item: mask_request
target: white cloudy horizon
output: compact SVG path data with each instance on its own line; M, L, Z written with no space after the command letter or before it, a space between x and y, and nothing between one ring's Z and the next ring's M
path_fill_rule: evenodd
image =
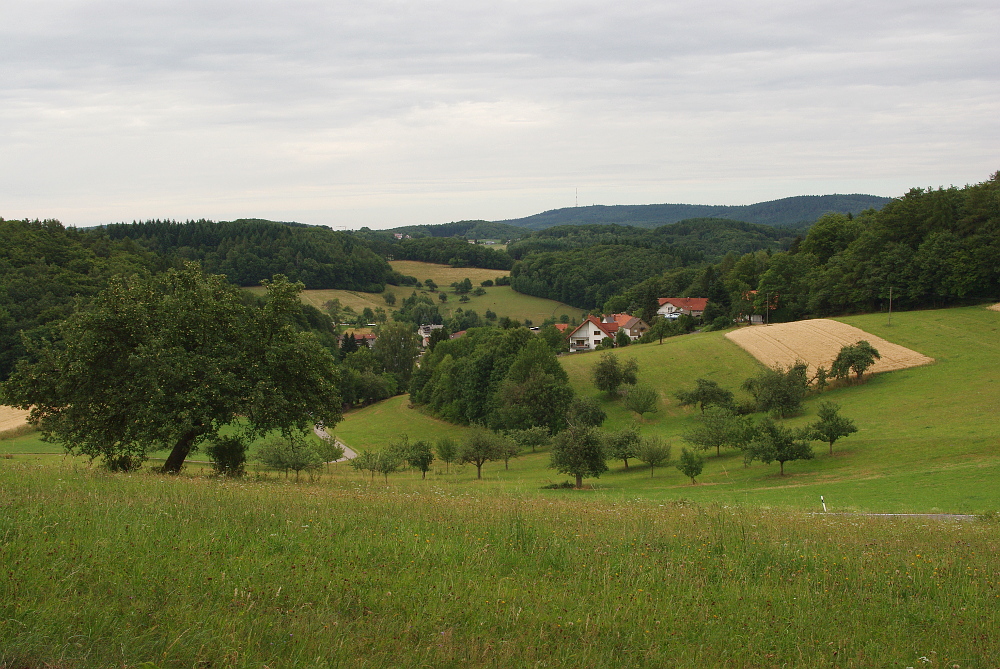
M910 188L980 183L1000 168L1000 7L984 0L963 0L947 6L925 2L812 2L711 0L700 5L632 0L618 3L546 1L524 2L258 2L167 0L138 3L105 0L7 1L0 13L0 217L56 218L78 227L123 220L255 217L352 228L382 228L470 219L505 220L578 204L749 204L796 195L851 193L898 196Z

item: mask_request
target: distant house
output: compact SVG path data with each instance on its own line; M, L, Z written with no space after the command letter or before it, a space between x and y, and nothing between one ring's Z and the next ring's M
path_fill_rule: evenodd
M370 348L372 348L377 337L377 335L373 333L347 333L342 335L341 336L341 346L343 341L344 337L353 336L358 347L364 345Z
M556 329L565 334L570 325L566 323L557 323L553 325Z
M426 324L420 326L417 331L418 334L421 338L423 347L427 347L429 344L430 337L433 331L435 330L444 328L444 325L436 324Z
M450 335L449 339L456 339L461 337L466 334L467 330L461 330Z
M604 316L602 320L606 323L616 323L620 329L624 329L630 338L634 341L640 338L650 327L641 318L632 316L628 314L613 314L609 316Z
M676 318L683 314L695 317L701 317L707 305L708 298L659 298L659 307L657 311L658 315L665 318Z
M618 322L605 323L593 316L589 316L581 324L571 331L568 336L570 352L594 350L601 341L606 337L614 338L619 328Z

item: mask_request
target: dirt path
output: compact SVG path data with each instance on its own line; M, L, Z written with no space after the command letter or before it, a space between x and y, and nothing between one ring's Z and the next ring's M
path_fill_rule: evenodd
M965 514L931 513L864 513L842 512L815 512L810 515L825 516L855 516L915 518L934 520L972 521L979 517L975 515Z
M987 309L988 309L996 311L1000 311L1000 303L999 303L988 306Z
M359 455L352 449L338 439L335 442L344 449L344 457L334 462L344 462L355 458ZM326 432L325 427L317 425L313 429L315 434L322 439L329 439L332 437Z

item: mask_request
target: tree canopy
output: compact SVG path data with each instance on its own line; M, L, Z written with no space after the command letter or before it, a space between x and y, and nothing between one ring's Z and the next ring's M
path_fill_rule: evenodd
M246 300L240 290L218 275L205 275L196 264L153 277L117 277L88 305L80 307L61 324L57 338L37 343L0 390L4 402L30 410L30 420L40 425L45 438L63 443L70 452L103 458L112 468L133 468L153 449L172 448L163 469L178 472L186 456L202 442L215 438L223 427L237 422L247 434L259 435L276 429L288 434L322 423L331 427L341 418L337 368L331 354L309 333L299 331L291 324L300 310L298 294L302 286L279 276L267 285L268 298L261 303Z

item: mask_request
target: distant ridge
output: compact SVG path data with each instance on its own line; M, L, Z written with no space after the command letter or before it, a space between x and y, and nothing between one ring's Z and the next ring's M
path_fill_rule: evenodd
M796 196L748 205L728 206L677 204L627 205L572 207L553 210L518 219L512 219L496 222L535 230L539 230L558 225L620 224L646 228L652 228L693 218L722 218L772 226L782 227L814 222L825 213L834 212L856 214L871 208L880 209L893 198L860 194L834 195Z

